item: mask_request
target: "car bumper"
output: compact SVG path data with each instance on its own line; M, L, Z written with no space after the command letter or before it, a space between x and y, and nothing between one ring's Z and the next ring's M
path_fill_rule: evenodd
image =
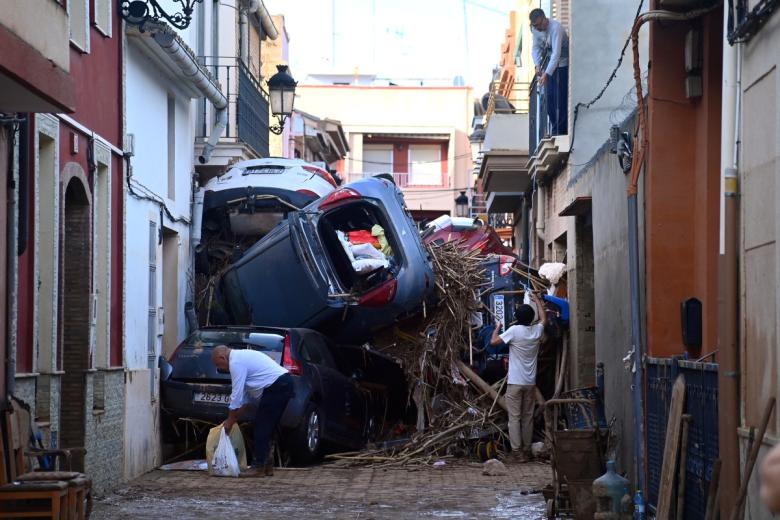
M221 403L206 403L194 401L195 392L221 393L226 394L230 392L230 385L210 384L202 384L168 380L161 383L161 406L168 415L175 419L193 419L218 424L224 421L228 414L228 405ZM289 401L280 421L280 427L290 429L297 427L302 420L312 392L311 387L300 378L293 376L294 395ZM249 409L240 416L239 421L250 421L254 419L255 413L254 409Z

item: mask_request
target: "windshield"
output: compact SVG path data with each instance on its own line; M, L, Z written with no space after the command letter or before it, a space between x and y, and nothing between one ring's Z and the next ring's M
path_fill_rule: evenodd
M230 380L230 375L217 372L216 368L211 361L211 354L214 347L223 344L235 349L244 349L249 348L266 353L277 362L281 361L284 339L282 334L263 332L210 330L196 332L188 338L186 344L179 348L172 362L173 370L171 378L181 380Z

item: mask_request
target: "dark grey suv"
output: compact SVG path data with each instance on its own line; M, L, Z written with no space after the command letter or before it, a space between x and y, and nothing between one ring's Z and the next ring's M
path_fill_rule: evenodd
M349 184L314 202L302 210L290 212L285 220L252 247L224 273L220 285L220 299L226 313L225 322L231 324L262 324L271 326L316 328L337 339L352 342L363 342L374 331L390 324L398 318L416 312L434 292L434 275L431 262L417 229L405 205L402 193L392 181L380 178L368 178ZM359 271L344 238L355 233L369 233L380 229L386 242L382 249L383 265L375 269Z

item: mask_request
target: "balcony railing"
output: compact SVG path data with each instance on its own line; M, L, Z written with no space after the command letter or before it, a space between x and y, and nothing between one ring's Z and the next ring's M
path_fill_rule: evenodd
M529 83L525 82L518 82L510 86L499 81L495 81L490 84L488 103L485 114L484 124L487 125L491 116L495 113L528 113L529 109L529 95L530 97Z
M566 134L565 130L557 134L553 132L553 126L549 116L548 107L548 98L545 87L539 87L536 77L530 85L529 118L529 150L532 155L534 154L540 141L551 136ZM560 104L554 109L557 111L568 111L568 106L564 104Z
M208 57L201 58L221 85L228 100L228 123L223 139L240 141L249 146L259 157L267 157L269 153L269 100L267 92L263 89L259 81L239 59L228 57ZM198 137L208 137L211 128L208 105L204 100L199 118L201 133Z
M397 186L402 188L410 186L409 180L410 176L409 173L386 173L383 175L392 175L394 181ZM365 178L372 177L383 173L350 173L348 177L348 181L351 182Z

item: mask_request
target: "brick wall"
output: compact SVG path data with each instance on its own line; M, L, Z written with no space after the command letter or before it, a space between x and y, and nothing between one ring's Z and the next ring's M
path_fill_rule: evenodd
M61 315L63 320L61 327L61 355L64 374L62 378L62 393L68 397L62 403L60 414L60 445L65 448L85 446L86 371L89 367L90 271L91 246L90 209L79 180L73 179L68 185L65 198L65 214L62 243L63 257ZM74 461L75 469L83 471L83 461Z

